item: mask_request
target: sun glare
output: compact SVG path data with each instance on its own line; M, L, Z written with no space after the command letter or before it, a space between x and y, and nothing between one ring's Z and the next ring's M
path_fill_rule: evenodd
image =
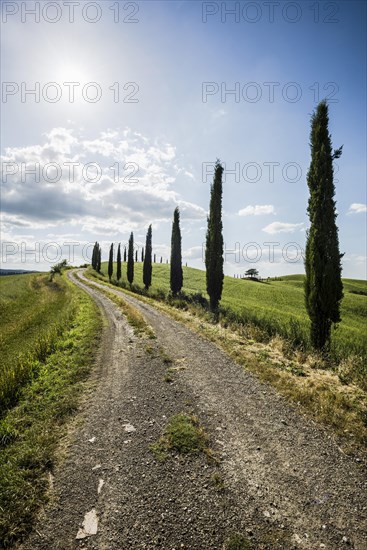
M65 64L60 66L57 70L58 81L63 82L74 82L85 83L89 81L84 67L72 64Z

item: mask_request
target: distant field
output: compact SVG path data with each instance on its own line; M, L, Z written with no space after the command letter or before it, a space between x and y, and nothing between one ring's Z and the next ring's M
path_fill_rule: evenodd
M229 309L245 321L252 321L270 332L274 331L283 336L290 337L299 336L306 345L308 341L309 322L304 303L303 285L304 275L294 275L283 277L279 280L260 283L252 281L225 277L223 294L221 304L225 308ZM344 279L344 298L342 304L342 321L334 333L333 338L335 349L340 357L352 354L367 356L366 326L367 316L367 281ZM205 271L187 267L183 267L184 277L184 284L183 291L190 293L202 292L206 296ZM163 264L153 264L152 291L160 289L167 293L169 289L169 265ZM138 261L135 265L135 274L134 283L142 285L142 263ZM122 266L122 279L126 282L126 264ZM102 273L107 276L107 263L102 263ZM116 272L116 266L114 266L114 276Z

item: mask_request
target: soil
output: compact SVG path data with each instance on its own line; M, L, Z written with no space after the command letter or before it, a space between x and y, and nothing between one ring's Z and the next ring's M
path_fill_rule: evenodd
M71 271L70 278L93 297L105 317L102 341L93 375L94 386L78 414L78 420L69 436L65 459L61 460L53 473L49 504L45 507L30 536L20 547L27 550L81 548L90 550L173 549L207 550L227 548L232 535L239 534L248 540L252 549L348 549L365 550L367 546L367 490L366 465L363 458L345 455L331 435L249 372L235 363L213 344L153 307L117 290L107 289L122 297L140 311L154 331L156 339L136 335L117 306L98 290L103 286L95 281L93 290L86 286ZM159 439L169 418L180 412L195 414L209 436L209 444L215 459L203 453L192 455L169 454L165 460L159 460L149 447ZM170 373L171 382L167 382L167 369L175 369Z

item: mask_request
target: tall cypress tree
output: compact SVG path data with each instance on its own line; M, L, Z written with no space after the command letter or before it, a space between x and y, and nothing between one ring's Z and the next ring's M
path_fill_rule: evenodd
M206 285L210 300L210 308L212 312L217 312L222 293L224 276L223 271L223 261L222 208L222 181L223 167L218 159L215 165L215 170L213 183L211 187L211 193L206 239L205 263L206 265Z
M97 268L97 264L98 256L97 257L98 249L98 244L96 241L93 248L92 257L92 259L91 264L94 270L98 269Z
M143 267L143 282L147 291L151 285L152 277L152 226L150 225L147 232L146 239L145 251Z
M128 248L127 269L127 278L130 285L131 286L133 282L134 278L134 240L133 233L131 232L128 244Z
M127 255L126 246L124 248L124 253L123 260L125 264L127 260Z
M142 247L141 254L141 262L144 262L144 247Z
M156 263L156 253L154 253L154 263Z
M98 243L97 252L97 257L96 268L98 273L100 273L101 267L101 248L99 244Z
M135 253L135 261L137 264L138 260L138 250L136 250Z
M108 268L108 272L109 280L111 281L112 276L113 272L113 242L110 247L109 256Z
M121 247L120 242L118 246L117 257L117 271L116 276L118 282L121 278Z
M311 156L311 161L307 177L307 181L309 189L308 213L310 221L310 228L307 234L305 261L306 278L305 283L305 298L306 308L311 321L311 343L315 349L325 351L329 350L331 329L332 324L340 322L340 305L343 295L343 287L341 277L341 259L343 255L339 250L338 230L336 224L336 206L334 198L335 190L333 179L333 160L341 156L342 148L333 151L331 139L328 128L329 118L327 101L322 101L318 106L311 119L311 132L310 136Z
M172 225L171 242L171 250L170 273L170 287L173 295L175 296L181 290L183 283L182 258L181 244L180 217L179 209L177 206L174 211L173 221ZM161 262L162 264L162 257Z

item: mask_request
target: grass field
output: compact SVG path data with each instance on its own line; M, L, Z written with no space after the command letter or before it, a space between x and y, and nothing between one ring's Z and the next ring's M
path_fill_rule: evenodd
M86 377L92 365L101 325L101 320L94 302L82 291L73 285L63 276L56 275L52 284L46 274L9 276L0 278L1 302L1 347L0 390L1 402L0 425L0 548L8 548L31 528L32 521L40 506L45 501L48 487L48 474L52 469L56 456L56 450L64 431L65 420L77 409Z
M263 329L271 335L277 334L300 343L307 349L309 345L309 322L304 304L303 275L294 275L263 283L225 277L221 305L230 319L246 322L251 322ZM367 318L367 281L344 279L344 297L341 310L342 321L333 334L333 349L338 358L345 358L351 355L355 355L367 358L366 324ZM187 294L200 292L206 297L205 271L184 267L184 285L182 290ZM153 272L151 294L157 293L160 289L165 293L169 293L169 265L161 264L153 264ZM135 266L135 276L134 283L142 286L142 265L139 261ZM122 280L126 282L126 265L122 266ZM101 271L106 277L107 271L107 263L103 263ZM116 273L116 265L113 272Z
M59 277L50 283L48 275L31 274L0 277L0 327L1 331L0 352L2 366L0 370L0 414L15 402L22 387L32 376L37 369L38 364L53 350L54 342L75 313L75 304L72 299L73 291L71 285L66 282L64 278Z

